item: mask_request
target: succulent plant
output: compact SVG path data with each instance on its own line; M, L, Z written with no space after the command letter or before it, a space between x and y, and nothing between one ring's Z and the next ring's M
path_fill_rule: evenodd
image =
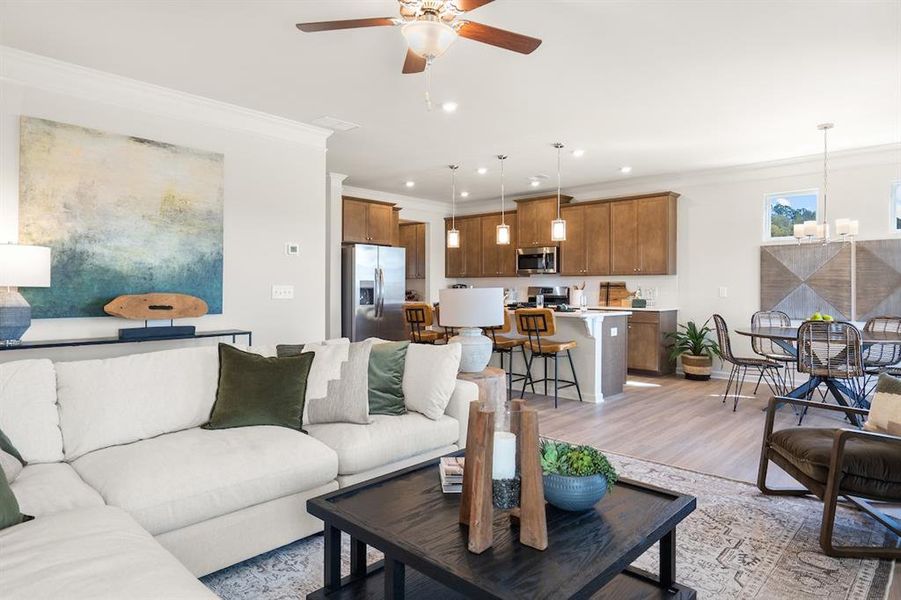
M590 446L582 445L576 446L563 442L546 439L542 439L540 445L540 456L543 473L567 476L583 477L601 474L606 478L608 487L612 487L618 478L615 468L610 463L604 454Z

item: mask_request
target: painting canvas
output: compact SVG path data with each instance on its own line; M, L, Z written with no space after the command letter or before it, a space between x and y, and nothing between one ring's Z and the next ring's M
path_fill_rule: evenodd
M104 316L103 306L117 295L156 292L176 292L198 296L208 303L210 314L222 313L223 227L223 155L180 146L23 116L20 122L20 198L19 215L20 243L52 247L52 287L21 290L38 318L87 317Z

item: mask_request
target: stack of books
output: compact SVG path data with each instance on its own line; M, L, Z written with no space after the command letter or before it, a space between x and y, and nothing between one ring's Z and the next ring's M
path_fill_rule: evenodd
M456 493L462 493L463 483L464 457L441 457L439 467L439 473L443 493L449 494Z

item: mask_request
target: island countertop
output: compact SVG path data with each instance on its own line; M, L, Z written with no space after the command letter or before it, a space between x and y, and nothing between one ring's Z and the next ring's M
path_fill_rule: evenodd
M590 309L584 312L578 310L571 312L561 312L553 311L555 318L599 319L602 319L606 317L625 316L631 315L633 309L615 309L593 310ZM514 309L508 309L508 312L513 313Z

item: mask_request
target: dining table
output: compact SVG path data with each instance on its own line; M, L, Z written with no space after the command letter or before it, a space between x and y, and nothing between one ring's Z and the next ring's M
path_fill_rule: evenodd
M798 399L807 399L813 391L823 384L832 392L839 404L849 407L855 406L869 409L869 402L863 389L855 389L847 385L846 381L840 378L821 376L812 376L806 381L783 395L787 397ZM797 357L798 351L796 346L799 326L753 326L734 330L738 334L754 338L768 339L792 356ZM861 346L863 350L881 344L901 345L901 333L897 332L873 331L861 331ZM853 424L858 425L858 417L852 413L847 414Z

